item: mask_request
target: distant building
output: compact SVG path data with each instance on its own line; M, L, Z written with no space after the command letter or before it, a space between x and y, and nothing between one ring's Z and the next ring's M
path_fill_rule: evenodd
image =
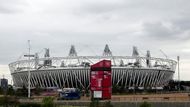
M8 80L4 78L2 79L0 79L0 86L3 90L7 90L8 88Z

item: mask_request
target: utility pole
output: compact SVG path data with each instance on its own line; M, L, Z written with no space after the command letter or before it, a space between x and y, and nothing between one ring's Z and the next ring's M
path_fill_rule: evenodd
M30 98L30 90L31 92L30 87L30 40L28 40L28 49L29 51L28 56L29 54L28 61L29 61L28 64L29 68L28 66L28 98Z
M180 91L180 69L179 64L180 58L181 57L177 56L178 66L178 91Z
M26 55L24 55L24 57L28 57L28 98L30 98L30 92L31 94L30 90L31 92L30 87L30 82L31 84L30 79L31 74L30 71L30 57L34 57L36 55L31 55L30 52L31 49L30 44L30 40L28 40L28 54Z

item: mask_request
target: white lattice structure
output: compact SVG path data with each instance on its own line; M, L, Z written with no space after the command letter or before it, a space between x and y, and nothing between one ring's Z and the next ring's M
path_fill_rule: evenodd
M22 60L11 63L10 62L9 66L15 87L22 87L23 85L28 86L28 68L31 72L31 87L39 86L43 88L50 87L57 87L61 88L66 87L89 88L90 82L89 84L90 65L95 63L104 59L111 60L112 62L112 84L115 85L122 86L126 88L133 87L161 87L168 84L168 82L172 79L175 72L176 65L176 61L168 59L156 58L150 57L150 52L148 51L146 57L141 57L137 54L137 48L133 48L136 49L132 52L136 55L128 56L113 56L107 44L102 56L77 56L77 54L74 46L72 46L68 57L46 57L50 54L46 52L44 58L35 57L34 59L28 60Z

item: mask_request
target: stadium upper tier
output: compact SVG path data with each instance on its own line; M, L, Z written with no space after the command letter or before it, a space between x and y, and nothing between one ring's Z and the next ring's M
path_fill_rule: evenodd
M30 61L26 60L17 61L9 64L9 67L11 71L11 73L19 72L27 70L30 68L30 70L50 69L58 69L68 67L76 68L79 67L86 67L88 66L104 59L111 60L112 62L112 66L114 67L118 67L137 68L142 68L155 69L159 69L175 71L176 66L176 62L173 60L168 59L156 58L151 57L149 60L150 60L150 62L154 63L152 66L148 65L147 67L146 62L147 58L145 57L141 57L123 56L78 56L74 57L57 57L41 58L37 60L39 62L37 63L35 59L31 59ZM43 65L44 61L51 61L51 66L49 65ZM139 60L139 64L134 65L137 58Z
M63 74L66 75L65 77L61 74L64 77L59 77L59 73L65 73L67 72L63 70L71 71L72 70L78 70L82 73L84 70L84 80L80 80L78 79L79 84L81 84L81 87L87 87L89 83L89 77L90 65L94 64L104 59L111 60L112 62L112 68L114 75L113 73L112 80L113 84L117 82L117 85L133 86L136 85L140 87L142 87L146 85L153 86L162 86L168 83L168 81L172 79L176 68L176 61L169 59L157 58L151 57L150 52L151 51L147 51L147 53L145 57L140 56L136 47L133 47L133 51L132 56L113 56L112 53L109 48L108 45L106 45L102 56L77 56L77 53L74 46L72 45L68 56L66 57L50 57L49 49L45 49L45 53L44 58L40 58L39 59L38 54L33 55L31 59L29 60L20 60L9 64L9 66L13 80L15 86L22 86L23 84L27 85L27 71L29 70L34 73L33 76L37 73L41 74L42 73L46 74L45 72L50 73L47 75L51 74L50 71L53 73L57 72L57 73L54 79L50 76L51 81L55 81L52 83L42 84L43 83L39 78L44 78L42 77L34 77L33 80L32 86L35 86L37 84L41 84L40 86L43 87L50 87L54 86L61 87L74 87L71 78L67 81L69 81L68 83L64 82L65 80L64 79L68 78L68 74ZM79 76L73 77L74 78L83 78L83 76L77 75ZM126 74L131 73L129 76ZM144 80L143 78L147 79L149 80ZM147 82L147 81L151 81L152 82ZM164 79L166 80L161 80ZM161 83L156 83L159 82Z

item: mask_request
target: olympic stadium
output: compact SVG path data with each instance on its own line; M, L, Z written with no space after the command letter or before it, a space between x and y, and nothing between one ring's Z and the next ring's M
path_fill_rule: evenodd
M39 56L37 53L29 60L20 60L9 64L9 68L13 79L14 87L23 87L23 85L28 86L28 71L30 71L30 77L31 87L35 87L38 86L42 88L54 87L63 88L76 88L89 89L90 85L89 80L90 82L90 65L94 64L100 61L105 59L107 60L111 60L112 66L112 85L123 86L124 88L139 87L143 88L144 87L162 87L168 84L169 81L173 79L173 76L175 72L177 62L173 60L169 59L151 57L150 51L147 51L147 54L144 56L140 56L137 47L133 47L132 54L131 56L114 56L108 46L107 44L103 50L103 54L99 56L78 56L74 46L72 45L70 50L68 56L64 57L50 57L49 49L45 49L45 53L43 58L39 58Z

